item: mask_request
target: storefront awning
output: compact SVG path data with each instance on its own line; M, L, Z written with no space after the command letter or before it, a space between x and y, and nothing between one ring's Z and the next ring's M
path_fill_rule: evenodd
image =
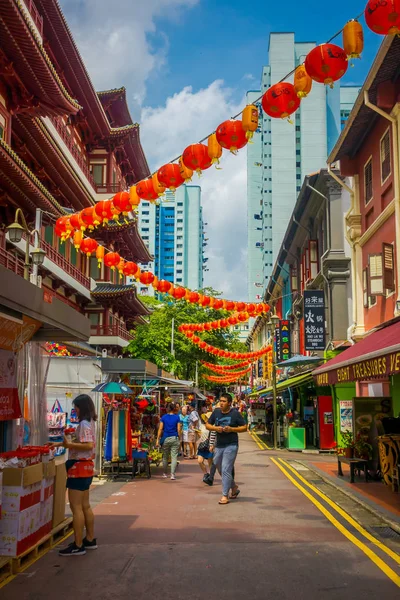
M372 333L325 364L312 372L318 386L323 386L388 377L389 375L400 374L400 320Z
M286 389L294 387L298 387L304 384L311 382L313 379L313 372L308 372L293 377L283 381L279 382L276 387L278 393ZM274 388L270 387L251 393L248 397L254 397L259 395L263 395L272 394Z

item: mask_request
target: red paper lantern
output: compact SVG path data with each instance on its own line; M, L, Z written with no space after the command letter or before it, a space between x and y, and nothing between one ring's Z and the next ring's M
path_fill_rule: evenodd
M247 305L247 311L250 312L254 312L256 307L255 308L255 304L251 303L250 303L248 304Z
M215 310L219 310L223 308L224 302L223 300L219 299L214 299L213 307Z
M80 250L84 253L89 257L91 256L93 252L95 252L98 246L98 244L95 239L89 238L84 238L81 243L80 248Z
M216 137L219 144L224 148L230 150L230 152L235 153L246 145L248 141L245 130L243 128L242 121L230 119L220 124L216 131Z
M94 222L96 218L95 207L93 206L94 207L89 207L84 209L80 212L81 218L86 228L93 229L94 227Z
M188 301L192 303L197 303L199 299L199 294L196 292L190 292L188 296Z
M121 256L116 252L108 252L104 257L104 264L108 267L110 267L113 271L118 264L119 264Z
M225 328L229 326L228 320L226 319L221 319L220 322L220 326L221 328Z
M297 94L293 85L288 82L281 82L270 87L262 98L262 106L265 113L274 118L279 118L286 119L298 109L301 101Z
M140 282L145 285L149 285L152 284L155 278L154 274L150 272L142 272L139 278Z
M187 331L186 337L190 339L191 338L194 336L193 332L189 331L188 333Z
M113 197L112 201L115 208L121 212L126 216L132 210L130 199L130 194L127 192L119 192Z
M197 344L201 341L199 337L197 336L193 336L192 339L193 343Z
M228 311L233 311L235 308L235 302L227 300L225 302L224 308Z
M203 296L203 298L201 302L201 306L206 307L210 305L211 298L208 296Z
M203 326L204 330L206 331L210 331L212 328L211 323L205 323Z
M383 35L398 35L400 32L400 0L388 0L384 1L372 0L368 0L365 10L365 20L368 27L375 33Z
M312 79L318 82L333 87L333 83L338 80L346 73L348 66L348 62L346 54L343 49L336 45L332 44L322 44L310 51L305 60L305 67L307 72Z
M236 317L232 316L228 318L228 323L231 325L236 325L238 323L238 319Z
M137 272L139 268L137 264L135 262L129 261L125 263L123 272L125 276L134 276Z
M82 219L80 213L75 213L70 216L70 223L73 230L78 230L85 231L86 227L85 224Z
M185 288L179 287L175 287L172 292L172 295L175 299L179 299L177 300L184 298L186 294L186 292Z
M162 293L169 293L167 292L171 289L172 285L169 281L164 280L160 280L158 284L158 291Z
M180 172L180 168L179 164L173 163L168 163L160 168L157 173L158 177L158 181L167 188L173 191L185 182Z
M190 169L197 172L199 175L204 170L209 168L211 165L211 160L208 153L208 148L203 144L197 143L199 144L193 144L187 147L184 151L182 155L182 159L185 166Z
M113 218L113 209L111 200L104 200L96 203L95 208L95 214L100 218L93 221L96 226L102 222L106 223Z
M236 309L238 312L242 312L242 311L246 310L246 303L244 302L237 302L236 305Z
M206 342L202 341L201 343L200 341L199 348L204 350L206 348L207 344Z
M64 240L70 237L72 230L72 226L71 226L69 217L65 216L64 216L57 219L55 227L56 234Z
M211 327L216 330L220 328L220 324L219 321L215 321L211 323Z
M139 182L136 187L137 194L141 199L150 201L158 199L158 194L154 187L152 179L148 178Z
M239 314L238 312L237 318L239 322L245 322L247 321L249 317L248 313L244 312L240 312Z

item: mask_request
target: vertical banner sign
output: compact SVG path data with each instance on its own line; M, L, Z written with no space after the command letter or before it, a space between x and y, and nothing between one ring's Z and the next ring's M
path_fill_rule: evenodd
M274 338L275 342L275 350L276 362L279 362L281 359L281 333L280 328L278 325L275 329L275 334Z
M17 374L16 359L14 353L4 350L0 350L0 421L4 421L8 420L22 418L17 386Z
M258 378L262 378L263 376L263 361L264 360L260 359L258 361Z
M305 350L310 351L320 351L325 349L325 310L324 291L320 290L304 290L304 315L305 337Z
M281 346L279 360L282 361L288 360L291 356L291 345L290 326L290 322L287 320L281 320L279 324L280 334L280 344Z

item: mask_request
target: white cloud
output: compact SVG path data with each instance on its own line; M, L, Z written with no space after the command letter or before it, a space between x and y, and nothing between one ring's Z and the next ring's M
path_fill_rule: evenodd
M128 89L130 104L135 110L143 103L146 91L146 82L150 74L154 73L165 64L169 42L163 33L156 30L155 20L160 17L171 20L179 19L180 9L194 7L200 0L117 0L112 8L108 0L61 0L62 7L96 89L107 89L125 84ZM152 47L149 37L157 32L159 42L156 48Z
M222 291L225 297L243 300L247 299L247 271L246 254L247 248L246 149L242 149L236 157L225 151L221 163L222 170L217 170L213 167L205 171L200 180L194 175L192 184L200 184L202 188L202 201L204 212L204 220L209 224L206 228L209 243L206 254L209 258L208 264L210 271L205 274L205 284ZM196 92L190 87L185 87L182 91L167 99L164 106L143 109L141 121L141 139L147 157L152 168L156 168L180 155L186 146L197 141L215 129L223 121L238 113L244 105L244 99L237 105L233 99L233 91L225 86L222 80L216 80L207 87Z

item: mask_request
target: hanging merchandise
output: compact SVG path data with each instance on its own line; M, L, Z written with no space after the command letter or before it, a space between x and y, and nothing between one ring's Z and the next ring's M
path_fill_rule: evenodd
M365 10L365 20L368 27L374 32L381 35L400 35L400 0L368 0Z
M312 79L320 83L333 87L334 82L340 79L346 73L348 66L347 56L343 49L334 44L326 43L318 46L311 50L307 56L305 62L305 67L307 72Z

